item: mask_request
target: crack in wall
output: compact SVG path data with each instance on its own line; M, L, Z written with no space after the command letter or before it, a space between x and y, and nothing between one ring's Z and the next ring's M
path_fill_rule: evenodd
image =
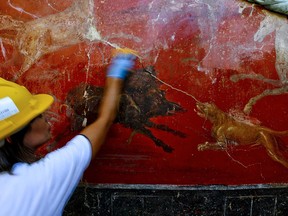
M266 17L262 20L258 30L253 37L256 42L262 42L265 38L267 36L275 32L275 47L276 55L275 68L279 78L279 80L270 79L265 77L260 74L238 74L230 76L230 80L234 82L238 82L239 80L248 79L261 81L264 83L268 83L273 85L277 88L271 89L266 89L261 93L254 97L250 98L250 99L243 109L244 113L249 114L252 110L253 106L261 99L267 96L280 95L288 93L288 49L287 51L288 44L288 40L287 36L288 32L288 25L287 20L283 17L266 12L265 11Z

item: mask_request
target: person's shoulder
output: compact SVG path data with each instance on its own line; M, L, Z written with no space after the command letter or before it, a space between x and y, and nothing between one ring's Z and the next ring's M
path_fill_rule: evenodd
M18 162L14 164L11 170L11 174L9 175L15 175L19 174L24 171L25 173L25 171L29 166L29 164L28 163Z
M21 162L18 162L14 164L10 172L5 171L0 173L0 186L4 180L5 184L7 184L7 182L10 182L12 185L12 182L17 183L15 182L20 182L24 185L26 181L32 180L36 180L36 172L37 174L39 173L38 170L33 169L31 165L35 164L34 163L30 164Z

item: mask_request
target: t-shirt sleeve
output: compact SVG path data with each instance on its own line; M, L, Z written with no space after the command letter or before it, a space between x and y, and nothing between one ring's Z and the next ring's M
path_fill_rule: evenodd
M91 160L92 156L92 150L90 142L85 136L81 135L77 135L71 140L63 147L46 155L46 157L35 163L30 166L36 166L29 170L34 170L34 176L37 173L43 175L44 179L43 183L45 188L42 192L46 195L44 202L50 203L50 207L58 212L58 211L62 210L75 188L78 184L85 170L88 166Z

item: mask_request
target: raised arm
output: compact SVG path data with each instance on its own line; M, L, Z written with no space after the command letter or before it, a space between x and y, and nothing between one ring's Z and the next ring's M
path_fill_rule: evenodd
M128 71L134 66L134 62L135 56L130 54L122 54L117 56L113 59L112 63L108 69L104 93L101 104L99 108L99 114L97 120L85 128L79 133L86 136L90 140L92 148L92 158L94 158L97 152L98 152L106 137L107 133L117 114L119 102L124 80Z

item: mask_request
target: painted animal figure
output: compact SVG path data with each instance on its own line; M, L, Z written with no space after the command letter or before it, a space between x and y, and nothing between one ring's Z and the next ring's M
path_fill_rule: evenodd
M247 114L251 113L254 105L260 100L268 96L280 95L288 93L288 59L287 61L288 51L287 47L288 45L287 35L288 33L288 25L286 17L274 16L272 17L270 13L264 17L264 18L261 22L258 30L254 36L254 42L261 43L265 44L265 37L275 38L275 48L274 48L276 56L275 59L275 68L279 79L272 79L261 74L253 71L247 74L235 74L230 77L231 82L237 82L246 79L255 80L258 82L269 83L270 87L265 90L261 93L251 98L245 106L243 112ZM270 1L267 5L268 7L271 2L275 8L283 6L283 0L279 5L274 1Z
M173 148L162 141L153 135L149 128L153 128L171 133L180 137L186 137L186 135L180 131L174 130L163 124L157 124L150 120L151 118L159 116L169 116L174 114L177 112L184 112L185 110L179 105L166 99L164 91L159 89L160 84L151 74L155 75L155 70L151 67L147 68L130 73L130 74L126 80L120 102L119 110L115 122L121 124L125 127L133 129L132 136L136 132L141 133L153 140L154 143L165 151L169 153L173 151ZM66 103L73 110L70 116L72 130L79 130L83 127L93 122L97 117L99 103L103 95L103 88L96 86L83 83L70 91L67 96Z
M0 44L3 42L12 45L15 49L13 57L10 61L6 60L6 65L17 60L15 59L21 59L22 63L21 68L14 77L14 81L22 76L26 71L44 55L57 51L61 48L73 45L81 42L84 40L88 41L101 40L100 35L96 30L93 17L94 15L94 0L76 0L72 6L61 12L44 17L39 18L26 22L16 20L7 15L0 15ZM91 32L94 32L98 37L93 38Z
M197 108L197 114L201 117L209 120L212 124L212 136L216 139L216 143L211 143L207 142L203 144L198 145L198 151L211 150L226 150L229 145L249 145L256 144L261 145L266 148L268 154L273 160L278 162L288 168L288 164L287 160L280 151L280 147L278 143L276 138L280 136L288 136L288 131L276 131L263 126L239 120L224 112L218 108L215 104L211 103L205 103L197 102L196 106Z

